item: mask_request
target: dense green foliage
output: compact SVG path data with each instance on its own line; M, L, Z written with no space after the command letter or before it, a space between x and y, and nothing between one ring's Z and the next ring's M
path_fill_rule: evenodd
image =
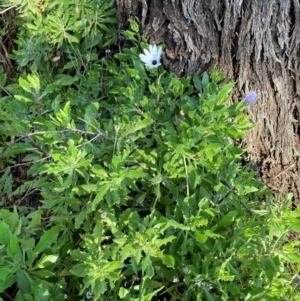
M233 141L244 137L245 132L253 127L245 113L246 107L243 102L228 105L234 83L229 82L216 69L209 75L179 78L161 68L146 70L138 55L148 44L139 34L139 26L136 20L130 20L131 29L123 33L133 46L111 56L110 47L115 42L116 26L114 1L71 1L47 2L42 7L25 1L20 4L23 12L15 20L20 29L16 42L17 48L11 56L18 65L19 75L8 80L3 72L0 77L1 96L0 101L0 205L0 300L32 301L97 300L267 300L300 300L295 280L300 259L298 249L299 241L291 237L292 231L299 232L299 210L291 211L290 199L274 198L248 167L240 164L244 150L234 146Z

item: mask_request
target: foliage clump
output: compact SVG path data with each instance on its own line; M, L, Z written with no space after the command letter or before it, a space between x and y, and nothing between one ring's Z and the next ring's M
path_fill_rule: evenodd
M18 47L13 56L22 71L19 77L7 80L3 74L1 78L0 119L1 146L0 211L0 299L57 301L74 300L299 300L292 279L299 262L298 241L286 241L292 231L300 231L298 222L299 210L290 211L290 198L282 202L273 198L254 173L240 162L244 151L234 145L233 141L244 137L245 132L253 127L244 111L247 107L243 102L227 105L235 84L227 81L224 75L215 69L210 73L181 79L162 68L147 70L138 56L148 43L140 36L138 22L130 20L131 28L123 34L134 46L112 56L98 55L107 53L112 42L111 29L115 23L113 3L104 0L100 6L103 15L99 18L99 8L94 1L87 1L81 6L73 1L56 4L47 3L43 13L26 6L28 24L20 31L17 42ZM45 51L47 55L38 58L31 52L25 50L31 34L35 52ZM53 49L60 52L59 59L48 61ZM102 29L103 33L84 21L83 16ZM69 9L63 18L59 17L65 5ZM23 15L15 22L22 22ZM52 46L47 49L47 40Z

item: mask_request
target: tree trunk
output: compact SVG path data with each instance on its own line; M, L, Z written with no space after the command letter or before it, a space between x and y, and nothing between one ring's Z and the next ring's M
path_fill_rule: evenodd
M299 60L300 50L299 44L300 38L300 7L299 0L157 0L118 0L118 16L121 30L126 28L128 18L136 16L141 20L142 28L142 34L152 43L159 44L163 43L167 46L163 56L163 62L166 69L179 75L190 75L195 72L200 74L217 64L219 70L225 71L230 79L239 80L232 100L237 101L242 98L244 94L251 90L255 90L259 96L259 101L248 109L257 127L248 133L245 141L249 151L249 159L256 162L262 179L270 188L285 195L290 192L294 192L294 201L297 205L300 201L299 157L300 147L300 106L299 97L300 87Z

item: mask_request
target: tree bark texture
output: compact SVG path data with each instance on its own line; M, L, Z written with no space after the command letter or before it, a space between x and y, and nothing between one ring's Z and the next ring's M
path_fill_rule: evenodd
M220 70L225 71L230 79L239 81L233 96L234 101L240 100L244 94L251 90L256 91L259 96L258 102L249 108L249 112L252 116L252 121L258 125L246 135L245 143L249 150L249 158L257 164L262 179L272 189L285 195L290 192L294 193L294 200L297 205L300 201L300 160L298 160L300 151L300 127L299 123L300 115L300 76L299 71L300 57L300 0L138 0L118 0L118 17L121 30L127 28L127 19L136 16L141 20L142 34L152 43L159 44L164 43L166 47L163 56L164 66L170 71L182 76L190 75L195 72L201 75L204 71L209 70L216 64Z

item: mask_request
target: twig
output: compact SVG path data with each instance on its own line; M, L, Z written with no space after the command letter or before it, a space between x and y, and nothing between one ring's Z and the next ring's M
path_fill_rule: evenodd
M10 296L11 295L9 295L4 291L3 293L5 294L8 299L9 297L9 300L13 300L12 296L11 298Z
M14 4L16 5L13 5L7 8L2 11L0 11L0 14L3 14L11 9L12 9L18 6L18 4Z
M64 129L66 130L52 131L38 131L31 133L27 133L17 139L4 151L0 154L0 159L5 155L14 144L26 138L37 135L54 134L58 134L66 132L71 132L69 131L78 132L84 134L94 135L96 133L92 132L89 132L77 129ZM99 134L100 137L100 135L110 140L112 140L102 133L97 130Z
M45 153L45 151L38 145L37 144L30 136L26 137L29 139L34 146L35 147L42 153L44 157L47 157L48 155L49 154Z
M226 186L230 189L224 197L214 205L216 206L222 202L226 197L232 193L236 194L236 188L230 186L230 185L227 181L227 180L222 177L221 176L220 181L221 183ZM241 204L252 217L253 213L249 207L241 200L239 200Z
M115 138L113 152L113 156L115 153L115 149L116 147L118 134L120 129L120 125L116 125L114 126L116 133Z
M13 65L9 57L9 55L5 45L3 42L1 36L0 38L0 45L2 49L4 54L4 58L5 62L9 65L10 70L14 69L13 68Z
M284 170L280 172L276 175L272 177L270 177L269 182L268 180L267 184L271 182L273 180L289 170L291 168L298 162L299 158L299 156L297 156L295 162L293 163L285 169Z
M38 160L28 162L24 163L21 163L15 164L4 169L0 170L0 173L2 173L9 169L10 169L21 166L26 166L42 161L47 159L51 157L52 156L46 156L48 157L44 157Z
M37 191L39 191L40 193L41 189L36 188L32 190L30 190L30 187L26 192L24 196L19 200L18 199L17 205L20 205L24 199L28 197Z
M30 136L42 134L49 134L50 132L45 131L43 132L37 132L24 134L24 135L20 137L13 141L13 143L7 147L7 149L3 151L0 155L0 159L7 153L14 144L26 138L29 138ZM57 133L59 132L55 131L53 131ZM67 129L66 131L68 131Z
M183 155L183 161L185 169L186 180L186 184L187 196L189 196L189 189L188 178L188 174L186 162L186 159Z
M83 143L76 146L76 148L82 147L83 146L95 140L99 137L103 135L100 133L99 132L96 136L89 140Z
M102 132L95 126L92 124L81 118L77 118L82 121L88 125L89 125L95 129L98 133L98 134L103 136L105 138L109 140L114 140L110 138ZM92 134L94 134L93 132Z

